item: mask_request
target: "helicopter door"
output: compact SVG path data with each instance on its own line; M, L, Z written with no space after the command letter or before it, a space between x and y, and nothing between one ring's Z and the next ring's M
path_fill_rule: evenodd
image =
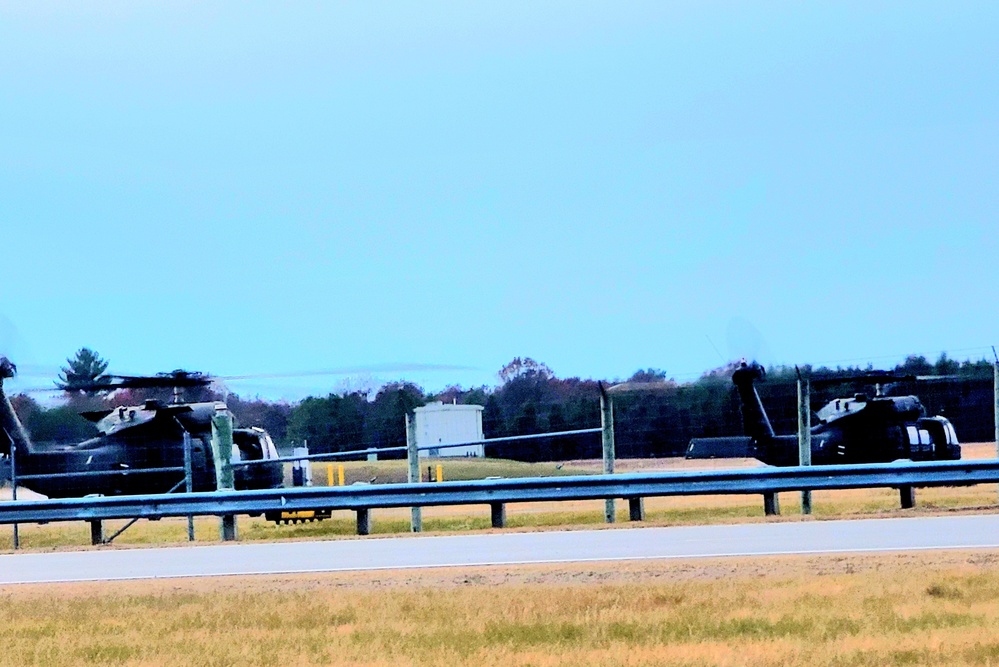
M918 428L918 426L909 424L906 427L909 443L910 457L915 460L932 458L933 452L933 440L930 434L926 429Z
M264 459L275 459L279 458L279 455L271 437L264 429L256 427L252 430L258 433L262 452Z
M232 459L235 461L240 460L259 460L264 458L263 451L261 444L259 435L254 432L246 432L241 430L234 432L234 439Z
M952 424L946 419L942 417L920 418L918 422L920 428L926 430L931 436L933 443L931 450L931 458L940 459L950 459L959 458L959 449L957 436Z
M202 438L194 437L191 440L192 444L191 449L193 486L197 490L210 490L215 488L214 459L206 456L206 449L205 442Z

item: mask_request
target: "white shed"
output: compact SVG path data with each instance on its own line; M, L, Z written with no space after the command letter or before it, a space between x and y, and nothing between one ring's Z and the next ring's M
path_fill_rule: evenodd
M415 428L418 447L433 447L438 444L479 442L484 439L482 425L483 406L448 404L436 402L415 409ZM484 445L464 444L462 446L434 448L429 450L422 450L422 454L432 456L451 456L484 457Z

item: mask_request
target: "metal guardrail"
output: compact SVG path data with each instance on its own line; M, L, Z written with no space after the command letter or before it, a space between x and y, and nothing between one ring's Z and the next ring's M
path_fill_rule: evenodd
M351 486L347 487L312 487L266 490L205 492L167 495L148 495L0 502L0 524L132 518L154 519L193 515L223 516L322 509L353 510L360 514L377 508L560 501L712 494L762 494L806 490L957 485L999 482L999 460L987 460L775 468L682 472L657 472L602 475Z

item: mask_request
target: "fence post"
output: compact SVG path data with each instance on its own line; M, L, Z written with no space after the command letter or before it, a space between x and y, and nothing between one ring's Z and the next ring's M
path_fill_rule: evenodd
M16 457L17 445L13 438L8 438L11 440L10 457L11 478L12 490L12 500L17 501L17 491L18 481L17 476ZM19 533L19 524L13 523L13 549L18 550L20 546Z
M215 413L212 418L212 428L211 443L215 467L217 491L234 491L234 477L231 462L233 443L233 424L232 417L224 404L218 403L215 408ZM227 514L220 517L220 536L223 541L235 541L237 537L237 527L235 515Z
M192 443L190 433L184 428L183 435L183 447L185 483L185 493L191 493L193 489L192 460ZM187 515L187 529L188 541L195 541L194 519L193 515Z
M810 380L802 378L799 370L797 383L798 399L798 433L799 455L799 466L811 466L811 421L810 398ZM801 490L801 510L803 515L810 515L812 511L811 490Z
M411 484L420 482L420 470L419 453L416 434L415 415L407 412L405 416L408 463L408 470L407 481ZM418 533L422 531L422 508L418 507L411 507L411 532Z
M995 359L994 366L994 433L996 448L996 458L999 459L999 355L997 355L994 345L992 348Z
M603 474L614 474L615 454L613 415L613 400L607 393L602 382L598 383L600 391L600 398L602 442ZM615 498L607 498L605 502L605 523L614 523L616 517Z
M899 487L900 497L900 504L902 509L910 509L915 507L915 491L913 486L909 485L903 485Z

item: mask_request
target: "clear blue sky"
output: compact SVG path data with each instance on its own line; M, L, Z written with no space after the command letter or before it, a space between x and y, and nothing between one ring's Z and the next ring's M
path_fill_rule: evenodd
M495 384L495 372L514 356L534 356L562 375L614 379L652 365L684 380L731 358L752 354L771 364L895 363L908 352L982 358L999 333L995 292L999 275L999 4L992 2L799 2L205 3L201 2L0 3L0 345L29 372L51 372L80 346L94 347L124 374L183 368L230 376L350 368L348 375L235 383L237 393L288 396L404 377L436 390L449 383ZM412 371L412 364L459 366L469 370Z

